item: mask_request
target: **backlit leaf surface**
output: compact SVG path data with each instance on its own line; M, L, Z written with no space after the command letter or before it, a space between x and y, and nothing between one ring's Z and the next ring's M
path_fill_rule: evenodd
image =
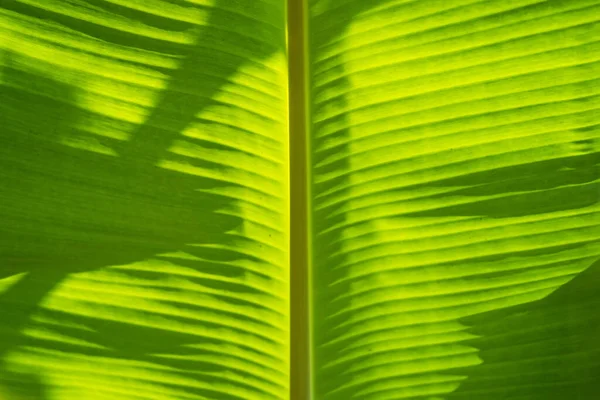
M173 0L10 0L0 2L0 260L0 399L61 399L287 399L289 351L287 105L284 9L283 1Z
M598 268L588 270L588 279L569 282L599 258L598 169L599 133L600 5L596 0L550 1L533 0L355 1L315 0L309 2L309 53L312 142L313 240L314 394L316 399L537 399L594 398L597 394L599 353L597 301ZM506 307L504 315L485 312ZM515 311L508 306L525 304Z

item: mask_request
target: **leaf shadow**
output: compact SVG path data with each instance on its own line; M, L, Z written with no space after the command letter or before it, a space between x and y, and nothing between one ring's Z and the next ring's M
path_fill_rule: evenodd
M44 400L48 398L45 388L47 387L37 374L32 374L3 371L1 370L2 381L0 383L0 400Z
M596 146L593 140L583 140L577 144L580 148L580 154L547 160L491 169L479 172L462 175L454 178L439 180L426 185L416 186L412 189L427 188L457 188L451 192L429 197L433 200L451 196L468 200L459 204L450 204L434 209L407 213L403 216L413 217L483 216L493 218L506 218L554 212L591 206L597 202L600 186L597 181L600 171L600 151L594 150ZM577 129L574 133L583 137L598 129L595 125Z
M210 374L212 380L222 379L213 374L228 368L217 363L178 362L152 356L161 346L174 349L211 340L197 335L137 326L124 321L115 322L67 314L59 316L39 305L72 274L163 257L164 253L183 252L193 257L176 263L195 272L189 281L201 288L213 288L233 295L214 296L222 301L237 304L239 295L255 290L244 283L248 271L235 265L235 260L249 260L250 256L233 250L238 233L243 227L234 196L222 194L238 184L160 167L157 163L166 158L204 169L224 170L229 167L224 163L175 155L169 152L170 147L203 110L215 105L226 106L215 97L238 70L252 59L263 60L280 50L271 38L282 33L260 20L272 11L268 5L238 2L234 11L227 1L217 0L208 12L207 20L200 26L146 13L100 0L85 0L86 6L164 30L196 32L194 45L178 45L129 33L18 2L9 2L6 9L49 21L115 45L171 54L182 59L179 68L168 72L168 81L143 124L134 129L130 140L121 143L95 139L113 150L111 156L66 145L60 141L62 134L75 132L89 113L78 104L77 87L60 79L60 71L51 76L37 69L45 61L32 61L21 55L6 52L0 91L0 168L0 213L3 223L0 229L0 278L20 277L0 295L0 361L19 347L36 340L23 333L34 314L66 320L75 320L89 327L89 331L70 331L66 326L58 329L105 346L116 357L141 360L172 366L184 375ZM239 396L197 388L194 395L236 400ZM223 150L216 143L185 138L195 146ZM129 277L141 280L162 279L159 271L151 278L131 269ZM252 35L241 35L239 30L213 29L233 25L243 26ZM106 119L105 125L119 122ZM228 384L241 385L242 379ZM53 349L62 346L52 342Z
M467 343L478 349L482 364L456 370L459 374L468 376L467 380L454 392L444 397L449 400L484 398L494 400L506 399L525 400L548 400L569 398L579 400L593 399L600 389L600 317L597 310L600 305L600 260L592 265L546 297L537 301L487 312L461 319L461 323L470 327L469 332L477 336Z

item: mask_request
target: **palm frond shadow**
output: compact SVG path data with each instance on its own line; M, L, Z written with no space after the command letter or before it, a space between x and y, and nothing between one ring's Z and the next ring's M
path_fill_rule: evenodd
M446 396L447 400L482 398L493 400L538 400L566 399L585 400L595 398L600 388L600 315L597 310L600 305L600 262L597 262L546 297L537 301L475 315L461 320L477 338L472 340L468 344L478 349L482 364L457 370L456 374L469 376L456 391Z
M227 2L218 0L203 27L193 27L198 35L195 45L178 47L155 40L142 38L16 2L9 2L8 7L27 15L52 20L77 31L117 45L175 53L183 58L180 67L170 75L169 81L145 122L134 131L130 141L110 144L118 157L86 151L59 143L61 135L72 131L85 112L77 106L77 89L67 83L24 67L18 55L7 53L2 78L0 112L0 211L3 223L0 229L0 279L26 273L0 295L0 359L32 339L22 334L34 313L51 313L39 307L40 303L71 274L147 260L171 252L184 252L196 258L180 264L201 273L195 281L198 285L236 293L246 293L252 289L236 281L248 272L232 265L230 261L249 258L244 254L221 248L211 251L210 244L231 244L242 225L234 198L214 193L220 188L231 188L236 184L157 167L158 162L165 157L177 160L177 156L168 152L170 146L204 109L219 103L213 98L248 59L245 54L262 60L279 50L268 35L282 34L259 19L245 16L243 11L251 11L255 15L270 11L266 5L237 4L235 13L227 11ZM156 348L168 344L174 348L185 344L203 342L204 338L168 331L152 330L122 322L113 322L81 318L81 322L93 327L92 341L105 344L117 357L147 359ZM90 7L103 8L163 29L184 30L191 26L154 15L149 15L99 0L87 0ZM223 169L228 167L212 161L184 159L185 163L207 169ZM249 38L234 31L213 30L233 23L243 24L254 36ZM217 370L223 366L192 364L178 366L182 371ZM221 50L224 43L240 52L234 54ZM139 337L152 337L145 345L140 345ZM224 296L221 300L235 302L235 296ZM204 396L213 397L218 394L205 392ZM80 318L69 314L61 318ZM83 332L70 332L81 337Z
M587 207L597 203L600 186L598 179L600 172L600 154L593 140L582 140L580 147L580 154L546 161L542 161L486 170L453 178L440 180L424 186L456 188L452 192L430 197L437 198L453 196L467 200L459 204L453 204L431 210L419 211L403 214L409 217L481 216L497 218L517 217ZM576 130L576 134L587 136L599 127L592 126Z

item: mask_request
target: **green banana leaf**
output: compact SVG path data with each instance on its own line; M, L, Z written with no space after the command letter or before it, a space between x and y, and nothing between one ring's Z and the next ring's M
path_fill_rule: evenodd
M1 120L0 259L3 274L0 341L3 399L279 399L288 394L288 260L286 84L284 5L281 1L246 2L214 1L74 1L2 1L1 42L3 47Z
M0 400L179 400L194 399L437 400L594 400L600 391L600 193L598 164L600 160L600 0L19 0L0 0Z
M585 281L569 281L594 263L599 254L598 183L600 63L600 3L596 1L392 1L312 2L308 27L311 99L313 262L313 345L314 393L316 399L596 399L600 383L600 316L597 312L600 268L591 268ZM571 296L559 295L562 284ZM506 314L487 313L505 308Z

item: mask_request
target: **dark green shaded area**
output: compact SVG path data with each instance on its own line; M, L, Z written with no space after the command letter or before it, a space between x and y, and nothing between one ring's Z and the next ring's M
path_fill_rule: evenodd
M175 45L90 23L18 2L1 3L3 8L46 20L115 45L167 53L181 58L180 67L171 73L168 83L145 122L133 131L131 140L119 143L99 136L95 140L117 152L118 158L62 145L61 139L72 134L89 135L74 128L84 118L98 118L77 107L77 88L60 79L60 70L50 78L25 66L31 62L13 54L7 53L0 91L0 254L0 278L27 273L0 295L0 359L23 346L49 347L66 353L144 361L174 368L182 375L217 383L242 384L214 374L225 369L221 364L197 361L204 355L215 356L209 351L184 349L187 344L206 345L225 342L211 338L131 324L126 319L119 322L60 313L39 307L39 303L72 274L161 257L162 253L182 251L198 258L194 260L177 260L177 264L204 274L188 279L196 284L234 294L255 292L249 286L232 282L230 278L244 277L244 269L227 263L252 256L221 248L211 249L211 244L235 248L236 237L226 234L242 224L232 198L214 193L218 188L233 188L234 184L156 167L158 162L165 158L208 169L222 169L223 165L203 160L194 160L168 153L168 148L203 109L220 104L213 98L248 59L232 50L263 60L281 48L282 32L258 19L269 20L269 14L282 11L249 2L237 2L232 12L230 2L217 0L211 9L207 25L194 28L197 35L195 46ZM155 27L175 31L189 30L191 25L98 0L85 0L81 4ZM22 334L34 314L66 323L52 326L53 332L103 346L109 350L97 350L90 347L33 338ZM41 389L36 394L24 394L25 398L43 399L43 383L37 383L38 377L26 378L3 369L0 380L12 391ZM124 274L166 290L163 271L122 270ZM235 400L240 398L231 394L198 388L188 395ZM234 30L216 29L234 24L265 40L253 39ZM209 330L223 327L203 321L177 321L173 322L205 325ZM157 354L195 357L196 361L159 358ZM196 145L215 149L216 144L195 140ZM222 301L236 304L235 296L222 296ZM106 126L123 124L103 117ZM193 310L203 311L202 305L192 305ZM74 322L85 328L69 328Z
M483 364L455 371L460 375L467 375L468 379L453 393L445 397L450 400L485 398L491 400L511 399L520 400L568 399L579 400L595 399L600 390L600 281L600 261L596 263L542 300L476 315L462 320L478 338L465 343L479 349L479 354Z
M244 257L232 251L206 251L192 244L228 243L232 240L224 233L240 224L241 220L215 211L234 207L228 198L202 192L222 186L222 182L166 170L132 158L105 156L68 147L59 143L59 136L72 129L80 111L76 106L73 88L49 78L22 71L14 64L14 68L6 68L3 72L5 83L0 96L8 100L1 105L0 168L3 184L0 190L0 207L3 223L0 229L0 261L2 277L24 272L29 273L0 295L2 328L0 332L0 358L20 346L44 346L70 353L84 353L90 350L55 342L43 343L23 336L21 332L30 322L30 316L34 313L50 316L49 311L38 309L38 304L70 274L145 260L163 253L181 250L207 261L191 261L185 266L218 277L242 276L243 270L222 263ZM88 330L74 331L56 326L56 332L110 347L110 353L98 352L97 356L108 355L124 359L141 359L151 361L150 353L201 341L197 336L140 327L126 322L107 322L101 319L87 319L69 314L61 317L92 329L94 333L90 338ZM217 367L191 363L178 367L197 376L202 370L213 371ZM201 285L221 287L226 284L216 279L202 279ZM154 278L160 280L161 271L156 271ZM226 288L235 292L235 286Z
M429 184L412 187L411 189L421 189L431 187L461 187L450 193L454 196L474 199L459 205L451 205L430 210L403 214L412 217L479 216L498 218L518 217L586 207L597 203L600 186L598 179L600 175L600 154L594 141L590 139L575 143L580 149L580 154L568 157L557 158L550 160L491 169L481 172L462 175L454 178L434 181ZM583 135L590 135L600 127L593 125L576 130ZM442 198L448 194L429 197L433 199Z

